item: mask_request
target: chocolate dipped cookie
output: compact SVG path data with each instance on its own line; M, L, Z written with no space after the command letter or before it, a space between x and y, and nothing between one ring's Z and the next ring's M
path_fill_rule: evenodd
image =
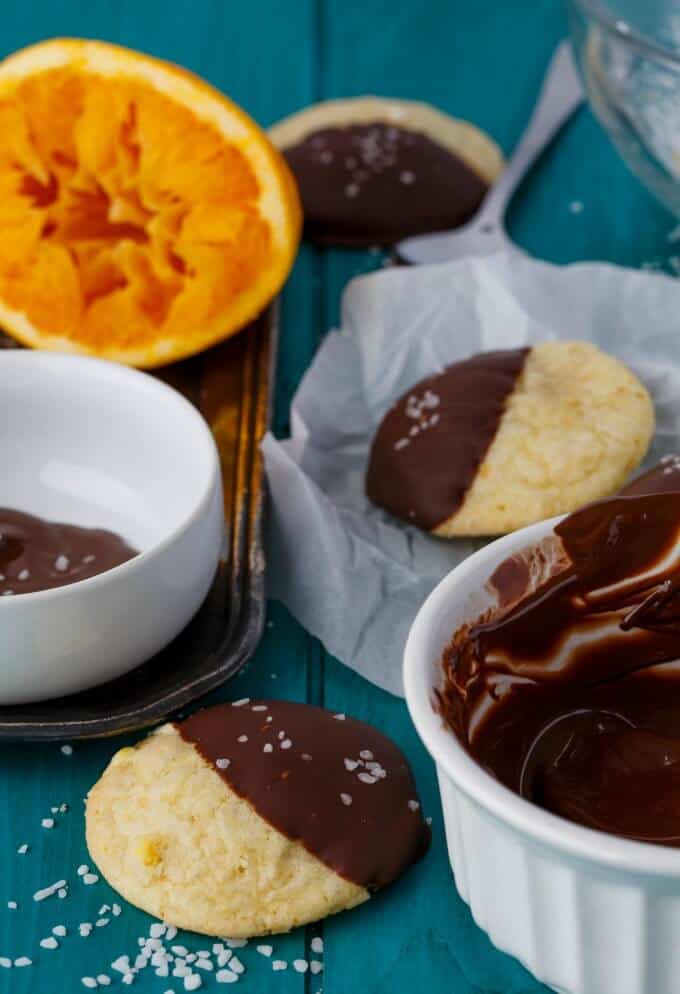
M180 927L208 934L242 937L281 932L362 903L401 874L427 851L430 838L409 766L397 746L371 725L309 705L278 701L241 701L200 711L180 723L167 724L133 748L120 749L89 795L87 805L87 840L90 853L108 882L133 904Z
M624 364L588 342L556 341L519 349L482 353L452 365L415 385L385 414L373 440L366 477L366 492L371 501L403 520L442 537L497 535L576 508L617 491L643 458L654 429L654 410L646 388Z
M282 151L296 179L302 199L307 236L318 243L361 247L392 244L405 236L454 228L466 222L476 212L487 190L503 168L503 156L494 141L475 126L422 103L370 97L322 102L287 118L269 130L270 137Z

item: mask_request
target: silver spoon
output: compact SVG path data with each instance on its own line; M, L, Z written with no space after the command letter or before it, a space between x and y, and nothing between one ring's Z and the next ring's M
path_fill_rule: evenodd
M413 264L422 264L444 262L472 255L481 256L514 247L504 230L504 216L511 197L520 182L536 159L583 101L584 96L568 41L564 41L558 47L550 63L537 104L527 127L504 171L486 196L476 215L468 222L455 230L406 238L396 245L396 254L401 260Z

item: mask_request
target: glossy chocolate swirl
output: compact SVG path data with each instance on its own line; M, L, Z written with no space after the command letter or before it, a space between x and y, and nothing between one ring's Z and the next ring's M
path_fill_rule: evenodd
M427 851L431 834L421 812L414 780L406 759L394 743L368 724L309 705L282 701L242 701L197 712L176 726L183 738L193 744L235 792L250 803L257 813L288 838L296 841L341 876L372 891L387 885Z
M385 414L372 443L366 480L366 493L370 500L400 518L427 530L434 530L458 510L497 431L508 399L523 369L530 350L523 348L478 354L416 384Z
M138 553L119 536L107 530L87 528L50 521L9 508L0 508L0 595L8 596L34 592L68 585L102 573L135 557Z
M390 244L408 235L457 227L472 218L487 191L487 184L470 166L452 152L423 134L380 121L325 128L307 135L300 143L283 151L297 181L303 204L306 235L320 243L359 246Z
M477 761L505 785L548 810L592 828L635 839L680 847L680 472L680 461L671 458L640 478L617 497L595 503L565 518L539 548L520 553L503 563L489 581L501 605L492 615L457 633L444 658L446 681L439 700L446 719Z

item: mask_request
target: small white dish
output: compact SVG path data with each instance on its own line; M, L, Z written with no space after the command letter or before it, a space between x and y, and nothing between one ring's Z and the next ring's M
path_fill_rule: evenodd
M498 948L518 958L540 981L565 994L678 994L680 981L680 850L623 839L582 827L544 811L505 788L472 759L434 708L434 688L442 684L441 654L460 624L473 620L493 602L483 586L500 563L515 552L533 546L552 530L559 517L502 537L475 553L448 574L428 597L412 625L405 652L404 679L408 708L420 737L436 763L450 859L458 889L477 922Z
M105 573L64 587L0 598L0 704L9 705L49 699L89 688L127 672L167 645L193 617L209 590L220 556L225 530L219 458L211 431L199 412L177 392L151 376L113 363L56 353L0 350L0 504L54 521L115 531L141 554Z

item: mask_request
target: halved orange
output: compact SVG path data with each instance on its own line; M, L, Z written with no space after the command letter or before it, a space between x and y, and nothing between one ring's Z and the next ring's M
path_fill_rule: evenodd
M0 62L0 327L28 346L96 355L142 367L152 367L195 353L234 333L258 314L280 289L292 265L300 237L301 211L296 186L283 159L261 130L240 108L204 81L171 64L99 41L55 39L25 49Z

